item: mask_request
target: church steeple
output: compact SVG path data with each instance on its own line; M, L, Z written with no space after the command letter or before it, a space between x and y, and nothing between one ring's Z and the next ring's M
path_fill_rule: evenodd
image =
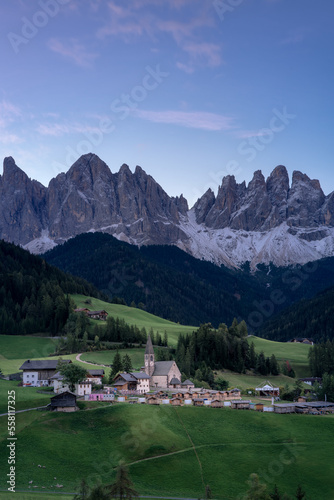
M147 375L152 376L154 372L155 367L154 352L154 351L150 335L148 335L145 352L145 371Z

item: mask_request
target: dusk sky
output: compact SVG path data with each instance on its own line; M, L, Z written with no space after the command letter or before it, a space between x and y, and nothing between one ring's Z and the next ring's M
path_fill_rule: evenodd
M0 157L13 156L17 163L29 176L47 185L51 178L67 170L82 153L93 152L106 162L114 173L125 162L133 172L138 164L172 196L183 194L191 205L210 187L216 192L223 176L233 173L238 182L250 181L255 170L261 169L266 178L278 164L286 165L291 179L293 170L300 170L310 177L319 179L325 194L334 190L333 118L334 114L334 0L168 0L13 0L1 3Z

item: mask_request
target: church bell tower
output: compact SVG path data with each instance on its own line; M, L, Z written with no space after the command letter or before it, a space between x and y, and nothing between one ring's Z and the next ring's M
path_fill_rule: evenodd
M145 352L145 373L150 376L152 376L155 368L154 353L153 347L150 335L148 335Z

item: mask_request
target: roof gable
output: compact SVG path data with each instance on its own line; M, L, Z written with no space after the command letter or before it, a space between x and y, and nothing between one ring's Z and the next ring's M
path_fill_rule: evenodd
M167 376L169 373L174 363L174 361L157 361L159 362L155 362L155 369L153 375L154 376Z
M35 359L31 360L26 360L20 368L20 370L52 370L57 368L58 364L60 361L59 359L49 360L38 360ZM70 360L63 360L60 362L68 364L67 363L73 362Z

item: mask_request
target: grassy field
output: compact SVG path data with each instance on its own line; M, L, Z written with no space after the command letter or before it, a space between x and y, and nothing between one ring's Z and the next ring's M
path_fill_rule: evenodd
M264 351L265 356L270 356L274 353L280 365L287 360L289 361L295 372L297 378L302 378L310 376L308 361L308 356L310 345L296 343L276 342L252 336L248 340L250 342L254 341L255 350L258 352Z
M324 417L301 415L281 415L225 409L154 406L118 404L104 408L70 414L55 414L48 412L30 412L17 415L17 489L26 490L31 480L37 491L56 491L55 484L62 484L64 491L75 491L78 481L85 477L91 485L100 479L106 485L115 479L115 468L121 459L128 465L131 477L139 493L145 495L203 498L205 485L209 484L214 498L223 499L235 499L246 492L248 475L256 471L271 492L275 482L281 490L293 495L300 481L307 493L307 499L320 500L333 498L334 478L332 471L332 438L334 421L333 417ZM0 441L0 469L5 472L7 468L5 441ZM6 439L6 419L2 417L0 421L0 439ZM3 473L0 488L5 488Z
M162 336L166 330L168 337L169 345L176 345L179 334L181 333L185 334L190 333L196 329L196 327L180 325L151 314L139 309L116 304L110 304L94 298L90 298L91 304L87 305L85 302L87 297L80 295L72 295L72 297L78 307L87 307L92 310L106 310L111 316L118 317L131 325L135 325L139 328L145 327L148 333L151 327L155 333L158 331ZM100 325L104 324L97 320L92 320L94 324Z

